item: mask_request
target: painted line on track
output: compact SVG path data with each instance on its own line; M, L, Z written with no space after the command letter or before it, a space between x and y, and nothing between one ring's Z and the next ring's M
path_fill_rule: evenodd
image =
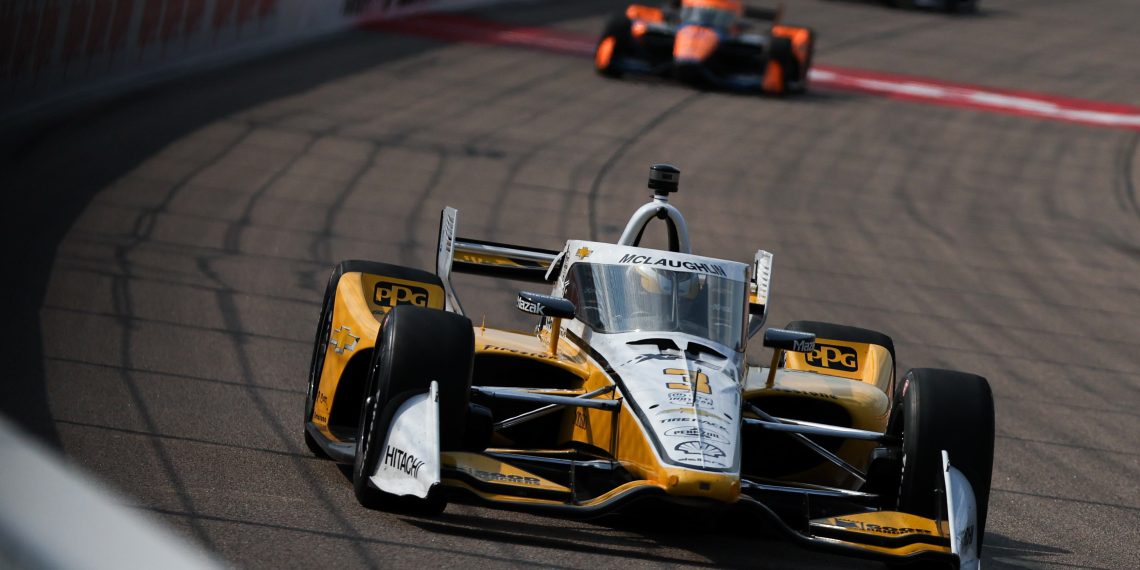
M1140 107L1021 91L984 87L891 73L815 64L810 73L811 87L860 93L900 100L1102 127L1126 129L1140 131ZM573 32L548 28L524 27L452 14L434 14L391 20L363 21L359 27L433 38L447 41L523 47L567 55L593 57L596 37Z

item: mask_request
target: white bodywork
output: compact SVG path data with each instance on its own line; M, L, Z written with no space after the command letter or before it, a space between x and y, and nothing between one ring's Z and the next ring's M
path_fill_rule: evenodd
M581 344L595 351L591 356L613 375L627 401L642 420L640 424L654 444L658 456L666 463L688 468L739 473L741 451L738 444L743 374L743 353L735 348L714 342L707 338L682 333L647 330L599 334L579 320L562 320L562 329L581 339ZM561 254L562 266L552 295L563 297L571 269L577 263L643 266L718 277L748 285L750 267L746 264L681 253L594 242L570 240Z
M951 550L960 557L960 570L980 570L980 564L977 547L978 531L976 522L977 510L975 495L969 482L963 473L950 464L949 454L943 449L942 456L949 522L950 528Z
M426 498L432 486L440 482L440 451L438 383L432 380L428 392L409 398L399 407L393 417L375 473L369 478L377 488L393 495Z

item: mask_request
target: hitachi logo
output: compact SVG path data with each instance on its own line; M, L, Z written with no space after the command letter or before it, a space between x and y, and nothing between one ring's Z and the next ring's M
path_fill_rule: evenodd
M418 472L425 462L406 452L398 448L388 445L385 453L384 464L400 471L414 478L418 476Z
M719 265L662 258L655 258L645 255L625 254L619 261L619 263L625 263L649 265L685 269L692 271L699 271L720 276L727 276L726 270Z

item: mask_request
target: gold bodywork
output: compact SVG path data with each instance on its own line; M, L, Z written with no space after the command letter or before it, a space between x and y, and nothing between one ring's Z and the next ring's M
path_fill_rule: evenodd
M849 427L882 433L886 431L891 409L891 401L887 394L893 384L894 364L890 352L879 345L817 339L815 351L808 353L787 352L783 369L777 372L774 385L769 388L764 385L767 369L751 368L744 390L744 399L750 401L762 401L768 398L806 397L842 407L851 418ZM850 474L828 463L823 463L809 470L788 475L783 479L844 488L856 488L859 482ZM875 443L870 441L849 439L834 453L861 471L867 469Z
M674 497L701 498L721 503L735 503L741 499L741 479L739 474L703 471L670 465L663 461L630 403L623 403L617 411L569 407L562 413L557 441L567 451L584 446L615 459L634 479L588 499L576 501L570 488L489 455L445 450L440 460L446 471L441 484L463 489L487 501L525 506L596 507L632 492L654 488ZM894 365L890 353L881 346L820 339L815 353L789 353L772 386L765 386L766 368L751 368L743 386L743 399L753 401L783 398L806 398L838 405L850 414L852 428L885 432L891 408L890 392L894 381ZM367 358L373 350L386 313L397 304L412 304L439 309L445 308L445 292L438 284L416 282L357 272L343 273L336 286L330 333L310 421L329 441L340 441L329 429L328 420L336 403L338 385L354 358ZM532 391L538 393L575 396L613 386L599 398L623 400L622 391L589 352L564 335L557 338L553 352L548 328L536 334L506 331L475 325L475 354L522 359L567 371L566 378L577 378L573 385ZM932 520L902 513L871 512L811 521L812 528L830 533L812 540L898 557L927 552L948 553L950 547L928 537L944 538L948 535ZM851 475L825 461L812 469L783 477L790 483L809 483L853 489L858 485ZM861 471L867 468L874 442L847 440L835 453ZM865 536L890 535L915 535L917 541L882 546ZM468 481L446 473L466 474ZM525 454L528 450L506 450ZM548 455L559 450L542 450Z
M381 326L380 321L391 308L399 304L412 304L439 309L444 308L444 291L439 285L357 272L349 272L342 275L337 284L330 333L330 341L327 347L311 420L321 433L332 440L338 439L328 430L328 422L336 395L336 388L352 358L366 357L374 347Z
M775 384L769 389L750 380L760 374L750 375L743 390L746 401L758 398L806 397L833 403L846 409L852 418L851 428L885 432L891 404L885 393L893 376L893 363L886 349L873 345L824 340L813 354L788 353L784 369L777 374ZM326 438L338 440L328 429L328 418L335 403L337 385L351 360L365 355L374 348L384 314L398 303L409 303L440 309L444 307L444 290L437 285L362 273L345 273L337 284L330 336L311 420ZM738 475L702 471L669 465L662 460L636 413L627 403L617 413L599 409L577 408L564 411L559 442L584 444L616 459L630 474L672 495L709 498L723 503L734 503L740 496L740 480ZM579 394L614 385L612 378L571 339L559 338L556 353L550 352L548 327L536 335L476 326L475 331L475 355L490 354L530 360L565 370L578 378L579 385L567 387L570 393ZM787 480L849 488L857 484L851 475L825 462L809 470L788 476ZM849 440L835 453L857 468L866 469L874 442ZM827 351L829 346L842 346L854 354L845 371L835 368L836 355ZM601 397L623 399L620 387ZM418 296L380 291L416 291Z

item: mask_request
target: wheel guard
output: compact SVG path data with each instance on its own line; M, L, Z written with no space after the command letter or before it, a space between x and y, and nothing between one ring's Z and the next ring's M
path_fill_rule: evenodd
M431 488L440 481L440 450L438 384L432 380L428 392L410 397L401 404L394 415L386 439L382 456L376 471L369 479L380 490L394 495L426 498Z

